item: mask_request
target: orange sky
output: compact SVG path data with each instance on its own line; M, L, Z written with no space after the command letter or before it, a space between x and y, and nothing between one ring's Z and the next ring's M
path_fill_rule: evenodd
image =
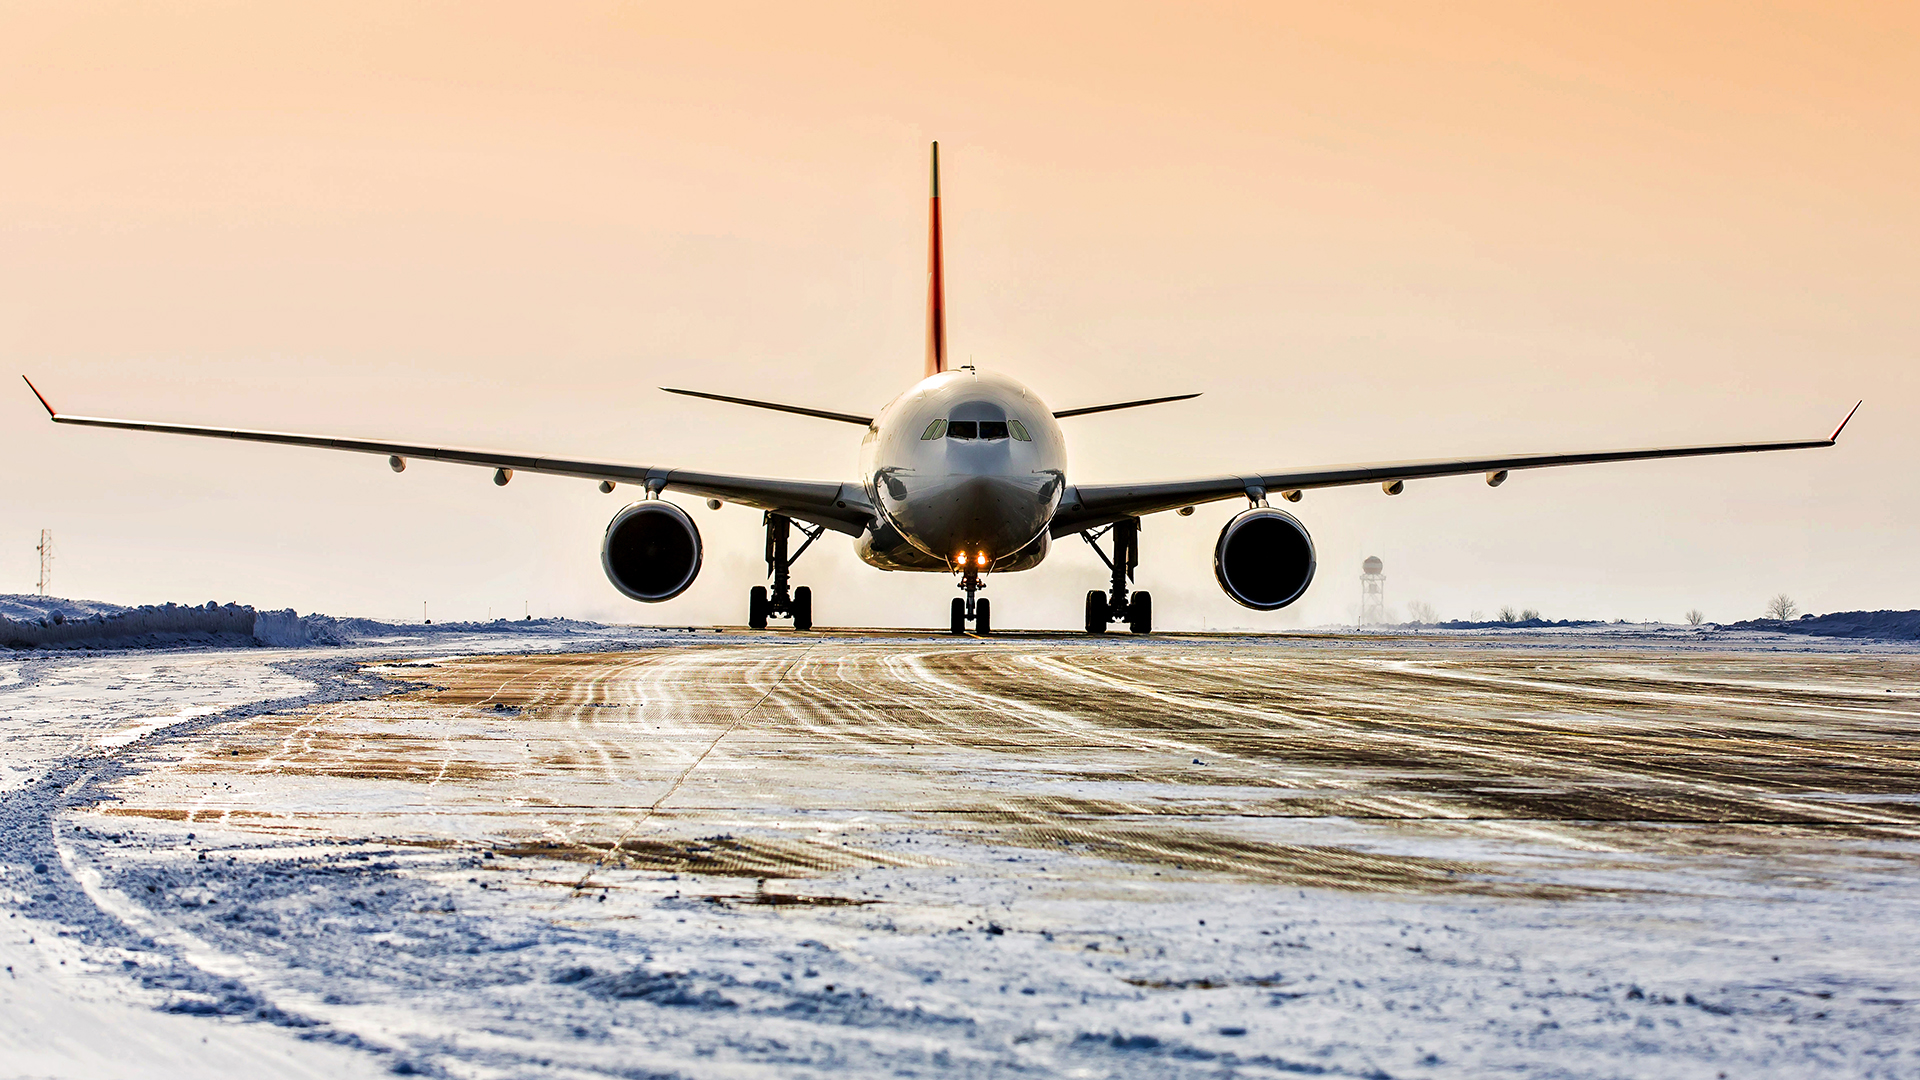
M1781 589L1816 610L1919 606L1916 355L1920 347L1920 10L1910 5L969 5L327 4L3 4L0 18L0 351L72 411L403 437L748 472L850 478L858 435L833 424L669 398L662 382L852 410L878 408L920 367L925 143L942 140L952 354L1023 378L1057 407L1200 389L1199 401L1068 422L1075 478L1118 479L1401 457L1818 434L1867 397L1846 443L1831 452L1524 473L1495 493L1470 479L1313 494L1296 509L1319 542L1323 575L1305 601L1277 617L1238 610L1211 583L1209 549L1228 507L1148 521L1141 578L1166 625L1302 625L1351 618L1363 554L1387 559L1390 603L1424 599L1452 617L1520 603L1557 617L1749 617ZM30 590L39 528L56 530L58 592L131 602L218 599L378 616L550 613L662 622L738 621L760 564L755 513L698 510L709 561L695 589L664 608L630 605L602 579L595 546L618 502L585 483L527 476L498 491L481 471L424 465L396 478L377 459L51 427L21 387L0 430L16 474L1 494L0 589ZM800 567L824 622L938 624L950 583L865 570L842 542L823 541ZM1001 624L1069 626L1102 568L1073 540L1040 570L993 584Z

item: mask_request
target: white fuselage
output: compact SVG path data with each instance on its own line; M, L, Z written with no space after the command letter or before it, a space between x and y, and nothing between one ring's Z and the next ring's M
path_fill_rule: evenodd
M967 564L982 572L1027 569L1045 557L1048 527L1065 489L1066 457L1064 439L1052 412L1031 391L1007 376L965 368L929 376L889 403L872 423L862 444L861 479L880 523L859 539L859 557L881 569L961 571Z

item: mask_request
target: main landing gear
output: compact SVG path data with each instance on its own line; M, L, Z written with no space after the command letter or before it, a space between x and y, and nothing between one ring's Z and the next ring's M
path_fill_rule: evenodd
M1125 622L1133 633L1144 634L1152 631L1152 600L1150 592L1140 591L1129 594L1128 586L1138 562L1139 519L1130 516L1102 529L1084 531L1080 534L1108 566L1112 574L1110 591L1105 593L1098 590L1089 591L1086 598L1085 629L1088 634L1104 634L1110 623ZM1112 558L1102 551L1097 542L1100 536L1111 534Z
M984 587L977 567L969 567L963 571L960 585L966 592L965 598L956 597L951 601L950 616L950 633L963 636L967 631L967 622L973 622L975 635L984 636L991 634L991 602L985 597L976 598L976 594Z
M770 616L791 617L795 631L806 631L812 629L812 593L808 586L800 586L789 591L789 568L824 530L824 526L800 524L798 528L806 538L798 550L788 553L789 539L794 523L790 517L767 511L764 519L767 531L766 560L773 587L755 586L750 592L748 625L755 630L765 630Z

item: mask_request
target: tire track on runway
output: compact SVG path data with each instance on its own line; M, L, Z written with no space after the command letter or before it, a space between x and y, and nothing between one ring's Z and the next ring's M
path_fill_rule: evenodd
M1698 738L1681 740L1668 735L1622 735L1616 732L1567 733L1563 726L1533 722L1522 726L1508 719L1454 719L1454 726L1441 735L1411 716L1388 728L1329 718L1305 721L1323 737L1330 731L1347 731L1353 744L1367 746L1367 760L1393 759L1400 767L1417 760L1444 770L1469 765L1484 778L1522 776L1554 780L1569 786L1622 778L1624 765L1639 764L1635 775L1666 778L1685 787L1685 795L1696 811L1716 799L1723 808L1713 819L1779 817L1755 812L1756 777L1727 765L1712 771L1677 763L1671 755L1694 752ZM1143 698L1189 709L1225 711L1258 720L1275 718L1265 707L1203 693L1186 693L1136 685L1130 677L1107 671L1096 682L1117 689L1138 690ZM1876 810L1823 807L1818 812L1802 807L1806 816L1840 824L1911 825L1909 815ZM1541 710L1537 700L1557 684L1541 685L1530 680L1515 693L1529 696L1536 718ZM1394 691L1392 683L1377 672L1364 681L1364 692ZM1639 816L1638 820L1664 820L1682 817L1643 802L1641 806L1657 811ZM1233 676L1245 681L1273 673L1253 671L1257 664L1244 664ZM1428 803L1436 817L1472 817ZM1074 657L1089 664L1110 664L1110 658L1091 655ZM1856 748L1845 747L1831 753L1857 760ZM1709 730L1702 734L1720 746L1730 741ZM1580 754L1568 754L1567 741L1578 741ZM1525 738L1514 738L1514 727L1529 727ZM1448 797L1459 798L1465 785L1456 784ZM1401 811L1417 811L1423 804L1415 800ZM1441 695L1437 705L1444 709L1449 695ZM1075 666L1063 660L1060 665L1071 673ZM1626 816L1591 813L1594 818ZM1901 763L1891 758L1887 763L1897 769Z
M718 745L771 697L786 675L819 645L817 638L796 657L792 659L755 702L752 706L737 715L675 778L666 791L649 806L613 843L572 887L572 893L576 895L587 886L593 875L603 869L608 858L615 853L657 812L661 805L675 793L696 768L705 761Z

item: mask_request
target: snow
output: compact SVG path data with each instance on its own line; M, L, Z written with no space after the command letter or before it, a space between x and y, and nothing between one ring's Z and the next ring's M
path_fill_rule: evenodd
M0 594L0 618L22 621L36 621L59 613L64 619L82 619L92 616L110 616L128 610L125 606L98 601L77 600L28 594Z
M1920 640L1920 611L1882 611L1868 612L1857 611L1805 616L1792 621L1760 620L1731 624L1730 629L1755 630L1789 634L1860 639L1878 639L1907 641Z
M488 636L509 639L591 638L642 633L695 633L694 629L623 627L565 619L429 624L392 624L374 620L299 613L291 609L259 610L238 604L166 605L129 608L107 602L0 594L0 643L18 649L230 647L248 643L281 648L412 642ZM1602 640L1614 645L1627 641L1693 646L1714 642L1790 641L1807 637L1900 642L1920 640L1920 611L1839 612L1791 621L1764 620L1694 626L1576 620L1470 621L1359 627L1319 626L1308 635L1429 638L1440 637L1462 642L1528 640ZM1249 631L1209 635L1228 643L1254 641L1266 636Z
M1511 622L1454 620L1435 624L1405 624L1394 626L1369 626L1350 632L1375 633L1457 634L1463 630L1481 635L1548 634L1611 638L1632 637L1702 641L1723 640L1730 635L1745 639L1754 634L1845 638L1857 640L1920 641L1920 610L1843 611L1820 615L1808 614L1793 620L1756 619L1723 624L1706 623L1696 626L1662 623L1639 623L1535 619ZM1323 628L1327 632L1335 632L1337 628Z
M251 640L256 615L253 608L232 604L222 606L211 602L201 607L184 607L172 604L81 615L70 614L58 605L43 617L32 619L0 619L0 642L15 648L68 648L111 644L120 647L148 647L181 644L235 644Z
M513 635L450 632L379 645L24 655L0 691L0 933L0 1055L18 1075L834 1076L1920 1076L1920 968L1911 943L1920 905L1912 730L1920 708L1920 653L1780 650L1778 636L1724 635L1690 645L1587 640L957 641L937 636L647 634L575 627Z

